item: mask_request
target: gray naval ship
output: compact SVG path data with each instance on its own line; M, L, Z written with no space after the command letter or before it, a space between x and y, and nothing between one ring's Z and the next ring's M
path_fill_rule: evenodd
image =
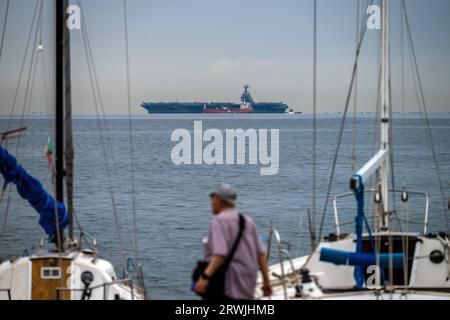
M288 110L289 106L281 102L255 102L252 97L249 91L250 86L246 85L244 87L244 91L241 96L241 103L219 102L148 102L144 102L140 105L152 114L188 113L203 113L205 109L223 109L225 108L229 110L240 109L242 104L240 103L250 104L254 113L284 113Z

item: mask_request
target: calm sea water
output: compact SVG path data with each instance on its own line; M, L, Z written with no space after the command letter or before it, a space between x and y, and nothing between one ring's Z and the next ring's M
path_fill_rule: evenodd
M267 234L271 222L280 233L285 244L294 256L307 254L310 247L307 212L312 205L312 145L312 119L304 115L280 115L190 116L147 116L133 120L134 168L130 164L128 120L119 118L106 120L108 131L103 131L103 140L96 119L77 119L73 122L76 153L75 170L75 206L82 227L97 238L101 256L112 261L119 272L121 247L114 218L111 195L114 195L127 258L133 256L132 248L133 230L131 217L132 205L130 171L135 170L135 195L138 226L139 255L145 270L146 284L152 298L161 299L195 298L190 291L190 275L195 262L202 257L202 239L206 236L211 216L208 194L217 183L226 182L235 186L239 192L238 208L253 217L262 235ZM241 165L209 166L205 165L175 166L170 157L172 149L171 134L177 128L193 129L194 120L202 120L204 128L280 129L280 170L276 176L261 176L259 166ZM394 152L396 187L404 185L409 189L426 191L431 194L430 222L429 231L445 230L444 210L440 196L437 173L421 119L413 114L393 120L395 147ZM0 220L2 224L8 212L6 230L0 240L0 255L5 258L21 254L32 247L44 235L37 222L37 214L12 190L8 201L8 192L0 205ZM378 148L374 143L374 119L370 116L359 116L357 120L357 133L353 137L351 118L347 123L333 187L332 195L348 192L348 180L352 173L352 142L355 137L357 154L356 169L364 164ZM50 176L43 153L49 132L52 132L52 122L45 119L29 119L27 135L21 139L18 155L20 161L29 172L38 178L51 190ZM322 214L340 120L339 115L326 115L318 119L317 168L317 222ZM433 116L431 123L446 193L450 194L450 116ZM424 202L417 197L406 207L397 201L396 206L399 216L410 218L411 224L401 226L412 230L422 230ZM355 205L351 199L341 205L340 217L344 221L351 221L355 213ZM328 209L324 233L334 232L332 211ZM9 151L16 155L17 141L9 145ZM0 120L0 132L6 129L8 120Z

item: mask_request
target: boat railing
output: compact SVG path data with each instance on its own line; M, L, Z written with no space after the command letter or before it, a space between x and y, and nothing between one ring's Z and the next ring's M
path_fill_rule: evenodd
M414 195L423 196L425 200L424 215L424 220L422 221L412 220L408 219L408 221L404 220L399 217L396 217L397 221L406 222L413 224L423 224L423 234L427 234L428 225L429 221L429 207L430 197L428 193L416 191L404 190L389 190L389 192L396 194L400 193L402 202L406 202L409 201L409 195ZM346 225L350 225L355 223L353 220L348 222L341 222L339 216L338 211L338 207L337 203L339 199L348 198L354 196L354 192L350 192L334 196L332 199L336 233L339 237L342 233L340 228ZM375 189L370 189L365 191L365 193L377 194L379 192ZM373 218L377 216L371 215L373 216L367 216Z
M291 267L292 272L296 278L296 282L299 283L299 280L295 268L292 257L290 253L287 249L284 249L282 243L280 235L278 231L271 228L269 234L268 245L267 258L269 261L271 252L272 242L273 237L277 246L278 260L280 267L281 271L281 275L280 279L283 287L283 291L284 299L287 300L287 291L286 276L290 273L286 273L284 262L284 257L286 257Z
M11 301L12 299L11 293L11 289L0 289L0 293L6 293L8 297L8 300Z
M97 242L95 238L89 234L85 232L81 232L79 238L77 245L77 249L80 250L82 250L83 241L84 239L87 244L89 242L86 240L90 240L92 247L88 245L93 251L94 253L94 257L98 256L97 255Z
M94 237L84 231L80 233L78 240L76 240L69 242L67 246L68 246L69 250L70 248L79 250L83 250L83 244L86 243L88 248L92 250L95 258L97 255L97 241ZM45 237L47 238L41 238L38 244L33 247L33 249L40 248L44 248L49 242L49 237Z
M94 286L87 288L73 289L75 288L56 288L57 292L57 300L61 300L61 293L68 292L73 293L71 292L78 293L76 292L82 293L88 290L92 292L96 290L103 290L103 300L107 300L108 292L109 288L113 285L125 285L129 287L132 300L135 300L135 296L139 293L139 288L134 286L132 278L127 278L125 279L115 280L115 281L104 283Z

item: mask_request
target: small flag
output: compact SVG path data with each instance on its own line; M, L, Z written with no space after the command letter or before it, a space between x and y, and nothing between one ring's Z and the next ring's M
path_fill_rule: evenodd
M53 162L53 155L54 147L51 139L49 136L46 147L45 148L45 155L47 159L48 163L48 168L50 168L52 166Z

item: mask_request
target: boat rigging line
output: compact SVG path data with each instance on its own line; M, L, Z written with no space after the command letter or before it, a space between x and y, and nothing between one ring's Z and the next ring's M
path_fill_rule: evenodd
M12 122L19 93L22 82L23 76L25 69L28 53L30 46L32 38L34 26L36 21L36 17L38 16L39 8L40 8L41 0L37 0L36 4L31 22L30 29L28 35L25 49L24 54L22 61L18 79L15 90L12 103L10 110L10 114L7 126L7 130L11 129ZM36 32L37 32L37 27Z
M405 92L405 49L404 33L405 25L405 20L403 12L403 5L400 1L400 42L401 72L401 105L402 125L405 125ZM408 201L402 201L402 206L401 217L402 221L399 221L402 227L407 236L402 239L403 240L402 245L406 252L409 256L409 235L410 223L409 208ZM404 259L403 272L405 290L407 290L408 284L408 275L409 267L407 259ZM405 186L402 187L405 189Z
M17 133L16 154L16 158L19 159L20 141L21 143L22 133L26 128L24 125L24 121L27 114L27 103L30 92L30 82L33 75L35 70L34 62L36 44L42 17L42 7L43 5L42 0L37 0L35 6L28 35L24 53L21 64L19 77L16 85L7 125L7 131L3 135L7 138ZM16 107L22 81L24 77L25 70L28 54L30 50L30 45L34 35L33 46L31 52L31 60L29 68L24 102L20 120L21 129L11 129L15 108ZM6 202L6 206L2 224L2 228L0 231L0 240L6 231L6 227L9 216L9 212L11 200L11 186L7 186L8 192ZM5 15L5 26L2 33L2 52L3 50L3 45L6 34L6 19L7 21L10 7L8 2L7 11ZM0 203L3 202L5 190L4 188L0 199ZM4 141L8 142L2 138L1 145ZM34 83L31 87L34 88ZM32 31L36 28L35 32Z
M144 291L144 295L146 298L146 292L145 287L143 269L139 257L138 235L136 211L135 181L134 170L135 172L134 158L133 133L131 98L130 69L129 48L128 12L127 0L123 0L123 11L124 25L125 47L126 69L126 78L127 100L128 106L129 128L130 156L131 186L132 206L133 228L134 242L135 250L135 260L137 264L138 272L138 276L140 280L142 287Z
M353 110L352 133L352 160L351 169L353 173L356 169L356 161L357 157L356 142L357 117L356 117L358 102L358 69L355 78L355 84L353 100ZM360 29L360 0L356 0L356 21L355 44L355 49L357 48L359 39Z
M94 61L92 48L87 25L84 15L81 15L83 41L86 58L88 62L88 69L90 73L91 86L97 119L97 125L99 129L101 141L102 141L104 157L106 166L106 173L108 176L108 182L113 204L113 210L117 211L116 207L120 204L124 203L122 196L121 183L116 183L116 186L119 199L119 203L117 202L112 181L109 176L110 171L113 174L116 181L120 181L116 168L119 166L113 151L113 144L111 138L112 135L107 122L102 93L99 83L97 69ZM130 227L132 223L128 220L128 216L124 215L125 223L125 228L128 234L132 234ZM120 225L118 217L116 213L114 217L120 234ZM76 1L82 12L84 11L80 0Z
M316 208L317 200L316 194L317 186L316 182L317 178L317 168L316 164L317 160L317 0L314 0L314 5L313 12L314 10L313 45L313 134L312 140L313 145L312 156L312 197L312 215L308 212L309 222L310 228L311 246L312 250L316 245L317 240L315 231L316 221L315 217L316 215Z
M436 148L428 114L428 109L424 93L421 76L419 68L413 39L405 0L401 0L406 29L409 42L409 50L411 62L413 69L413 76L415 85L416 95L418 99L419 106L424 124L426 135L430 145L430 149L437 172L437 177L438 181L443 204L443 213L446 225L447 235L450 231L449 218L447 213L448 211L442 178L441 170L436 152Z
M82 38L87 62L91 85L92 95L97 116L97 123L99 130L102 143L102 150L106 165L106 174L112 203L114 220L117 230L117 236L121 247L120 258L124 277L128 271L126 260L126 252L119 217L117 210L118 203L115 195L114 184L109 173L112 172L118 182L119 180L115 168L117 168L111 140L102 96L91 44L85 17L82 14L81 18L82 28ZM131 191L133 199L132 209L133 213L132 218L133 232L129 227L127 219L128 215L124 215L125 222L125 227L132 240L131 241L136 262L138 266L137 274L141 287L145 290L145 286L142 267L139 261L137 241L137 229L135 199L134 175L132 176ZM127 87L129 119L131 122L131 87L129 79L128 37L128 23L126 13L126 6L124 3L124 14L127 66ZM133 134L130 129L130 148L133 148ZM132 167L131 171L134 172L134 161L132 156L130 162ZM77 0L78 5L83 12L81 1ZM131 123L129 123L130 128L132 129ZM120 182L117 187L120 189ZM121 191L118 196L121 198Z
M114 152L108 152L107 148L110 147L112 151L112 145L109 136L110 136L107 125L105 120L105 127L104 129L101 120L101 110L104 114L103 100L98 79L96 68L93 57L92 48L90 42L87 25L84 15L81 15L82 30L82 37L90 81L91 85L91 89L95 111L96 111L96 120L99 131L102 148L103 157L105 161L106 178L111 199L113 215L120 247L120 256L121 266L123 277L126 273L125 258L126 252L124 242L118 216L117 207L117 203L113 186L113 183L111 179L110 172L112 172L117 175L116 171L110 168L110 164L108 160L110 154L112 160L114 160ZM78 0L78 6L82 8L80 1ZM78 217L76 222L79 224ZM105 134L105 130L106 128L106 136ZM115 167L113 163L112 167Z
M336 169L338 157L341 145L346 121L351 98L354 87L358 67L358 63L361 51L362 46L366 33L367 28L365 28L365 19L361 29L359 41L356 51L351 78L349 89L347 93L344 111L341 121L340 127L337 140L336 148L334 153L329 181L326 194L324 207L321 218L319 228L319 234L318 239L321 239L326 215L328 210L328 203L331 195L331 191ZM373 0L368 0L366 7L368 7L373 4ZM309 261L312 254L308 257L308 261Z
M20 125L24 126L24 122L28 120L28 116L30 112L35 83L36 83L37 60L39 52L38 47L38 41L42 24L43 12L43 0L40 0L38 15L38 20L36 28L36 31L33 42L33 46L31 52L32 53L31 58L29 73L27 78L27 82L25 92L25 96L23 104L21 119ZM18 143L20 143L20 138Z
M10 0L7 0L5 12L3 25L1 38L0 41L0 63L1 61L2 55L3 53L4 43L6 32L7 26L8 16L10 5Z

